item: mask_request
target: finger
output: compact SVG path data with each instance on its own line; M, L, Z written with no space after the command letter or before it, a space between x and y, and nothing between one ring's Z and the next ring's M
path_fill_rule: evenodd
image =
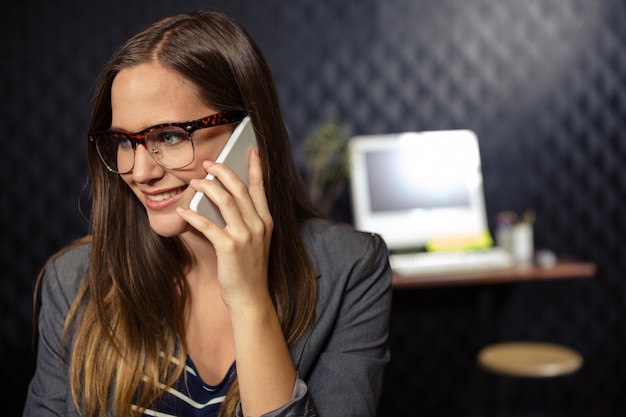
M218 174L216 169L209 169L209 173L216 178L213 180L192 180L189 185L195 190L204 194L207 199L217 208L226 225L231 225L231 229L236 224L243 224L242 215L239 208L240 203L237 199L230 191L225 189L220 183L218 176L224 178L224 174ZM247 194L247 190L243 184L241 184L242 191L238 191ZM221 221L217 222L222 225ZM253 205L250 201L249 205Z
M208 218L188 208L181 207L177 207L176 210L180 217L205 236L209 241L214 242L217 237L216 233L223 233L223 230L216 224Z
M217 164L206 167L209 172L219 178L222 183L230 193L239 211L239 216L233 219L236 223L241 218L249 228L258 233L265 233L269 226L270 230L273 225L264 188L262 166L257 147L252 147L248 153L248 164L249 168L248 179L249 187L246 187L244 183L226 166L221 164ZM224 198L224 204L232 204L224 196L216 194L215 198ZM230 224L225 207L222 213L226 221ZM215 203L222 209L220 203L216 199Z
M253 147L249 153L249 193L258 214L267 226L273 223L265 191L262 164L258 147Z

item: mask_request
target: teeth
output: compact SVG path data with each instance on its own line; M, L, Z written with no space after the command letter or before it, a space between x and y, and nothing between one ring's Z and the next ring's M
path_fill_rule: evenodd
M147 197L149 200L158 202L170 198L174 196L178 193L179 190L173 190L161 194L153 195L148 195Z

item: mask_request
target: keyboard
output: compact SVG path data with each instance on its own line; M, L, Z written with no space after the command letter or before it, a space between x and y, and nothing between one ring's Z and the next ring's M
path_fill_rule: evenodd
M424 252L406 253L399 253L391 254L389 258L391 267L393 271L401 275L431 275L464 272L472 272L508 268L514 265L513 260L509 252L499 247L493 247L486 249L477 249L465 251Z

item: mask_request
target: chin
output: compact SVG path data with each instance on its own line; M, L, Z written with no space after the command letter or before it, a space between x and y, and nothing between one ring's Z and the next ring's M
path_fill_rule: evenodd
M172 221L166 222L155 219L150 219L150 225L154 232L163 237L173 237L178 236L187 231L188 231L190 226L183 220L179 219L181 221Z

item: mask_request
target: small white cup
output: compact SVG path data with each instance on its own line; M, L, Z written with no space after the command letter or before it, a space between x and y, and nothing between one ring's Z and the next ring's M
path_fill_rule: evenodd
M496 230L496 238L497 244L512 254L515 262L522 265L528 265L532 263L534 251L533 236L533 228L531 223L520 222L508 227L502 227Z

